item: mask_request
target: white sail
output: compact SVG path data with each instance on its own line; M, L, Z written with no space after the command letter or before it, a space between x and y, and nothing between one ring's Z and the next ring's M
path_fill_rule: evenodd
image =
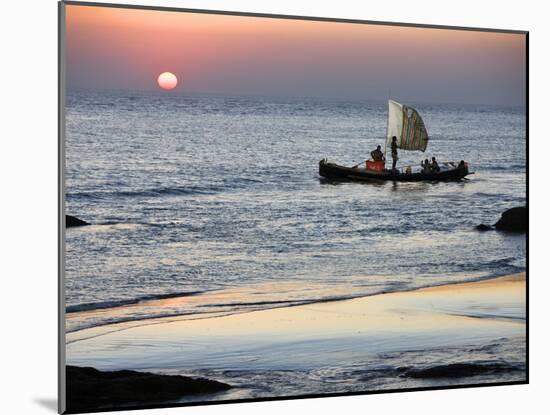
M429 140L426 128L422 119L418 113L414 108L403 105L393 100L388 100L388 107L387 143L389 147L392 141L392 137L397 137L397 144L399 149L414 151L425 151Z

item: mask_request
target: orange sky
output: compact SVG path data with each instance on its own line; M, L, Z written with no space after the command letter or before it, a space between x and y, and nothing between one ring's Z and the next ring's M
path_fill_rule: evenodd
M510 34L281 19L68 5L66 9L67 39L67 81L69 88L83 88L145 90L159 90L156 81L160 72L171 71L179 77L176 93L200 92L225 94L330 97L338 99L384 99L389 93L395 98L412 101L483 103L513 105L523 104L525 97L525 35Z

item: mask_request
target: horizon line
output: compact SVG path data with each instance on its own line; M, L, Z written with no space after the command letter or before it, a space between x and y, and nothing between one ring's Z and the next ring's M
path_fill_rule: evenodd
M207 92L192 90L167 91L154 89L142 89L89 87L67 86L66 92L74 91L113 92L163 95L176 97L203 96L216 97L223 98L228 97L285 99L297 100L301 99L306 100L316 101L320 100L342 102L386 102L390 99L396 100L400 102L411 102L417 104L428 104L432 105L443 104L447 105L490 106L513 108L526 108L527 104L497 103L493 103L445 101L405 100L399 98L395 96L381 98L375 97L367 98L345 97L302 95L275 95L257 94L213 92Z

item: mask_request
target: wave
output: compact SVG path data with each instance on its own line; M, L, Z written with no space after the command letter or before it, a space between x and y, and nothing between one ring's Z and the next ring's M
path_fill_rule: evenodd
M526 169L526 165L524 164L509 164L511 165L507 165L485 166L480 166L479 171L506 171L515 172L519 170L523 171L523 173Z
M181 292L162 294L158 294L146 295L131 299L123 300L116 300L100 302L78 304L66 307L66 312L70 313L96 310L113 308L140 303L146 301L158 300L192 296L201 294L207 291L191 291L189 292Z
M121 197L121 198L144 197L176 196L189 195L211 195L230 190L236 190L244 188L252 183L263 183L263 180L239 177L229 179L225 179L219 184L215 184L200 186L195 185L181 186L168 186L153 188L149 188L141 190L103 190L89 191L67 192L66 199L103 199Z
M116 327L120 324L133 323L138 323L134 325L130 327L141 327L156 324L161 324L163 318L168 318L187 317L186 320L194 320L207 319L217 317L229 316L237 313L237 312L230 313L208 312L193 312L185 313L181 312L173 313L168 312L152 316L134 316L123 319L112 319L104 321L99 324L87 321L82 322L66 327L66 334L73 333L92 328L103 327L101 328L113 327L113 328L105 332L67 341L67 344L73 343L79 341L97 337L113 332L126 330L129 326ZM239 313L243 313L247 311L242 311Z
M152 320L167 317L177 317L206 314L213 314L222 313L227 315L278 308L301 306L362 298L383 294L413 291L419 289L466 282L474 282L487 280L502 276L501 272L490 275L471 279L464 281L448 281L439 283L414 286L405 286L398 284L387 286L382 289L368 292L361 291L340 295L313 297L298 299L291 299L255 301L216 302L196 305L190 309L170 308L132 315L110 315L105 318L95 318L84 317L85 321L76 324L74 328L69 329L68 333L90 328L134 321ZM176 292L173 293L146 295L131 299L78 304L65 307L67 313L74 313L122 307L150 301L199 295L208 293L213 290L206 290L202 291ZM477 318L488 318L524 320L523 316L516 317L507 315L490 315L484 316L471 313L460 312L459 315ZM520 268L518 272L526 270ZM510 275L509 271L503 275Z
M335 296L322 297L296 300L278 300L264 301L242 302L220 303L216 303L199 305L198 307L204 308L223 307L235 307L235 310L239 310L238 307L242 307L246 309L246 307L259 307L263 309L262 306L274 306L266 308L277 308L298 306L332 302L355 299L358 298L368 297L394 291L385 291L378 291L369 293L359 292L354 294Z
M191 310L169 309L163 311L136 315L113 316L90 319L87 317L82 321L74 323L73 327L68 327L66 332L70 333L96 327L109 326L122 323L141 322L165 318L183 317L210 318L206 316L230 315L270 309L346 300L378 294L380 293L365 294L355 294L357 295L324 297L300 300L292 300L222 303L197 305L197 309ZM66 307L66 313L74 313L122 307L148 301L199 295L208 291L196 291L198 292L177 293L145 296L134 299L80 304ZM198 311L202 308L210 308L213 310L203 311Z
M172 310L167 310L163 312L144 315L136 315L120 317L115 316L100 320L90 320L86 319L78 322L71 322L66 329L66 333L75 333L84 330L97 327L106 327L129 323L140 323L139 326L143 325L154 324L153 321L166 318L178 318L182 317L189 320L204 319L238 314L256 311L260 311L277 308L288 307L319 303L350 299L356 298L356 296L314 300L308 300L304 302L299 300L295 301L284 301L262 302L243 304L241 308L235 308L228 310L222 310L202 311L194 310L190 311ZM90 338L91 337L85 337L80 339L69 341L70 343ZM114 307L136 303L130 302L127 304L119 304ZM71 312L85 311L87 310L78 310ZM222 305L212 305L212 307L219 306L224 306ZM208 307L208 305L198 306L201 307ZM97 311L102 308L96 308ZM267 307L264 305L272 305ZM119 329L124 330L125 328Z
M203 307L207 308L212 307L249 307L253 306L274 305L299 305L308 304L321 301L318 299L311 299L309 300L279 300L267 301L245 302L219 303L198 305L198 307Z
M223 188L218 186L207 186L203 187L197 186L176 186L174 187L168 187L152 188L143 190L111 191L74 192L69 192L65 195L67 199L103 199L117 197L152 197L176 195L208 195L215 194L223 190Z

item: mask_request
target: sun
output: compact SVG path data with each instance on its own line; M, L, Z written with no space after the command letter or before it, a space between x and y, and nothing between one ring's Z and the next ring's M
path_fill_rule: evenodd
M165 90L171 90L175 88L177 86L178 82L177 76L170 72L164 72L159 75L157 80L160 87Z

